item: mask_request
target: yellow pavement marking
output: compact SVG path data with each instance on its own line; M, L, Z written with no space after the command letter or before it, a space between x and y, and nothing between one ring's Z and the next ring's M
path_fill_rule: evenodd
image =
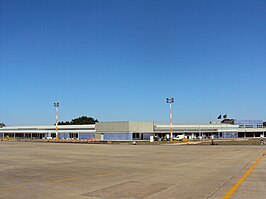
M6 191L18 189L23 188L25 188L25 186L17 186L13 187L0 187L0 191Z
M239 180L224 196L223 195L223 199L229 199L238 188L244 181L256 166L257 166L264 156L265 154L266 156L266 152L264 152L255 162L249 169Z
M79 180L79 178L63 178L65 179L52 180L48 182L54 183L58 183L62 182L69 181Z

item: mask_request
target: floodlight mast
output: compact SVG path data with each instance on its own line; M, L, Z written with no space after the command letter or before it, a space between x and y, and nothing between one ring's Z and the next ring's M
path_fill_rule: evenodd
M166 98L166 102L170 104L170 142L173 142L173 135L172 120L172 103L174 103L174 98Z
M55 102L54 105L54 106L56 109L56 139L57 141L59 137L58 136L58 112L59 102Z

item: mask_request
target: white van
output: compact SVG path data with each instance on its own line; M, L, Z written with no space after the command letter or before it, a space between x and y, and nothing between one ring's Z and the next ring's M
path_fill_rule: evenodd
M172 139L175 140L180 141L184 138L186 137L183 135L178 135Z

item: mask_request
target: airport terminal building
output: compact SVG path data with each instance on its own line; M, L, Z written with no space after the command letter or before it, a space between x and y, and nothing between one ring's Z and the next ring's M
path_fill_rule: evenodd
M89 139L93 138L97 140L149 140L151 135L160 139L169 137L170 133L170 124L158 124L154 122L137 122L125 121L123 122L100 122L90 125L59 125L58 134L60 139ZM234 124L217 123L203 124L173 124L173 136L182 135L189 139L196 139L201 137L206 138L236 138L255 137L266 136L266 129L263 125L262 120L235 120ZM6 126L0 128L0 140L6 137L19 138L35 139L54 138L56 135L56 130L55 125L48 125L46 126Z

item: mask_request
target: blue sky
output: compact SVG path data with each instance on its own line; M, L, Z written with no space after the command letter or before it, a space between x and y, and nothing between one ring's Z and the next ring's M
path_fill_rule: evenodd
M173 112L173 122L178 123L208 122L216 119L218 115L227 113L230 118L245 119L259 119L266 120L266 94L265 90L266 80L266 2L262 0L226 0L222 1L204 0L166 0L119 0L78 0L0 0L0 120L8 125L53 124L55 120L55 111L53 104L57 99L60 103L59 112L59 120L64 121L84 115L91 116L101 121L146 121L169 122L169 106L165 101L165 97L174 97Z

